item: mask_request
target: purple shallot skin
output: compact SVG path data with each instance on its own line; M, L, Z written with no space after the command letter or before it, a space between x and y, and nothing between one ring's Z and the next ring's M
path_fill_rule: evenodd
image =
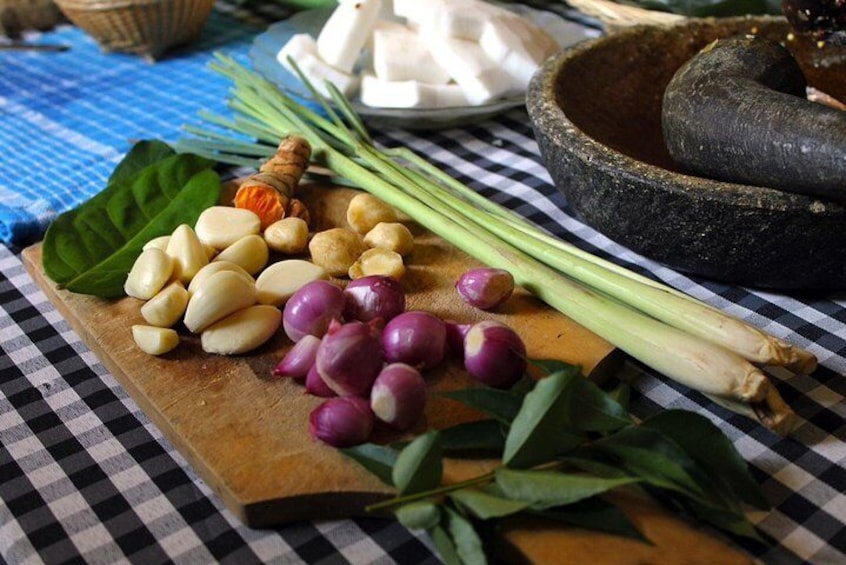
M393 363L384 367L374 383L370 396L371 408L378 419L392 427L401 430L405 430L410 428L421 419L426 405L427 395L427 386L425 381L418 370L411 366L403 363Z
M314 364L317 350L321 341L321 338L311 335L305 335L293 346L273 369L273 375L275 376L299 379L305 378L309 370Z
M343 290L338 286L326 280L317 280L308 283L295 292L293 296L287 301L283 310L283 328L286 334L292 341L297 342L305 335L313 335L321 338L327 330L332 319L340 319L343 312L344 304L344 297Z
M323 338L317 352L315 364L318 372L327 386L340 396L366 396L383 365L382 349L377 329L372 325L354 321L343 324L335 320Z
M315 364L309 369L305 378L305 384L306 392L314 396L325 398L330 398L338 395L330 388L328 386L320 375Z
M515 331L506 325L493 321L483 321L472 326L465 336L465 368L473 378L484 384L495 388L506 389L514 385L525 373L528 364L525 344Z
M406 303L405 294L400 282L390 276L373 275L356 279L350 282L344 290L345 300L344 319L349 320L358 320L364 322L380 319L385 323L405 311Z
M336 397L325 401L311 412L309 419L309 433L315 438L331 446L340 448L358 445L366 441L372 432L375 418L367 400L359 397Z
M385 361L389 363L402 362L424 371L435 367L443 361L446 351L446 325L440 318L428 312L420 311L408 311L397 316L385 325L382 332L382 345Z
M491 310L501 305L512 295L514 288L514 278L508 271L501 269L484 267L469 270L462 275L455 284L456 291L464 301L474 307L484 310Z

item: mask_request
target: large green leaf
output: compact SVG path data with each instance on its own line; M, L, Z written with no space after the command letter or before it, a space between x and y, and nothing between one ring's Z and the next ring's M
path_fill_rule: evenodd
M572 474L555 471L539 470L519 470L500 468L495 471L496 485L505 496L511 499L529 502L533 509L541 510L574 503L625 485L635 483L639 479L628 477L607 479L583 474Z
M116 167L113 171L108 180L108 184L112 184L124 182L130 182L146 167L163 160L176 154L176 152L166 143L156 140L143 140L136 143Z
M416 438L404 448L399 454L392 470L392 481L401 494L410 494L433 489L439 486L442 480L443 469L442 452L439 431L430 431Z
M110 298L124 295L123 286L126 276L145 243L157 236L170 234L179 224L194 225L201 211L219 201L220 177L210 168L213 162L193 155L171 154L156 143L150 142L140 149L130 152L113 174L114 178L103 191L79 207L57 217L46 232L43 244L43 263L46 274L60 286L76 292Z
M740 455L731 442L710 420L696 413L680 410L666 410L655 415L643 422L642 426L660 431L664 436L670 438L704 469L711 479L718 482L723 490L745 502L763 510L768 510L771 506L764 496L759 486L750 473L747 463Z

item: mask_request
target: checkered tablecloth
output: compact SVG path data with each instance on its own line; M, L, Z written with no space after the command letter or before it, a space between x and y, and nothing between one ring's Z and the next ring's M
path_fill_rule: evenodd
M222 108L226 85L204 68L212 49L243 55L259 27L245 26L243 12L221 3L200 41L152 66L130 56L102 54L90 38L69 25L29 40L72 47L64 53L0 52L0 218L5 246L0 246L0 348L0 562L179 563L434 563L430 540L385 519L363 519L298 523L267 530L250 530L237 521L69 327L22 268L19 247L38 239L52 216L93 195L134 140L147 137L174 140L199 107ZM782 394L802 420L792 438L780 439L751 421L722 409L702 396L629 363L626 372L637 377L633 411L641 417L665 408L684 408L706 415L721 427L747 459L774 509L749 516L772 541L767 546L732 540L767 564L846 563L846 381L846 294L812 298L762 292L690 278L641 258L579 222L556 192L541 161L525 112L517 110L466 128L423 132L377 130L379 141L409 145L457 177L581 247L652 276L816 353L822 365L812 377L772 372Z

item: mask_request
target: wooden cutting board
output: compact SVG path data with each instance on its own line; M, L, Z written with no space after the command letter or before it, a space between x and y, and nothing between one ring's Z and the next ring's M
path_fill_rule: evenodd
M175 351L157 358L140 352L131 338L130 325L142 322L137 299L105 300L60 290L45 276L41 263L41 248L38 244L23 251L25 267L59 311L148 416L158 426L232 512L250 527L264 527L302 519L347 517L360 514L364 506L392 495L391 489L337 451L311 439L308 432L308 415L322 400L307 395L301 385L289 379L273 379L270 371L291 345L282 332L259 350L242 356L228 357L204 354L197 338L182 330L182 341ZM531 358L552 358L581 365L589 378L602 381L618 367L622 356L610 344L520 290L496 313L485 313L465 305L452 288L459 275L479 263L415 224L409 224L415 235L415 249L407 261L408 271L403 280L410 309L425 309L445 318L466 322L489 318L503 321L517 330L525 341ZM508 536L525 556L547 562L561 542L577 552L601 541L615 562L697 563L696 553L703 550L701 562L749 562L746 557L642 500L634 502L623 497L624 506L655 546L573 529L541 527L532 523L511 522ZM343 225L346 206L354 190L307 185L299 191L312 213L314 229ZM455 402L431 395L424 420L414 431L450 426L479 416ZM449 363L429 377L433 390L450 390L471 384L458 364ZM449 462L445 475L447 483L476 473L490 463ZM391 441L399 438L380 431L374 441Z

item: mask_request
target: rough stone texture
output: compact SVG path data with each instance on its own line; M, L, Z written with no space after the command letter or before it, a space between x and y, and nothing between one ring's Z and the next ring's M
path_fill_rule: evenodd
M633 28L578 45L549 60L533 79L526 101L541 152L551 176L573 209L590 225L629 248L680 271L741 285L780 289L830 290L846 288L846 205L765 188L722 182L683 174L667 153L661 131L661 97L673 73L692 55L713 39L755 30L776 39L785 37L788 28L783 19L758 17L695 21L671 28ZM824 91L825 83L818 78L810 82Z

